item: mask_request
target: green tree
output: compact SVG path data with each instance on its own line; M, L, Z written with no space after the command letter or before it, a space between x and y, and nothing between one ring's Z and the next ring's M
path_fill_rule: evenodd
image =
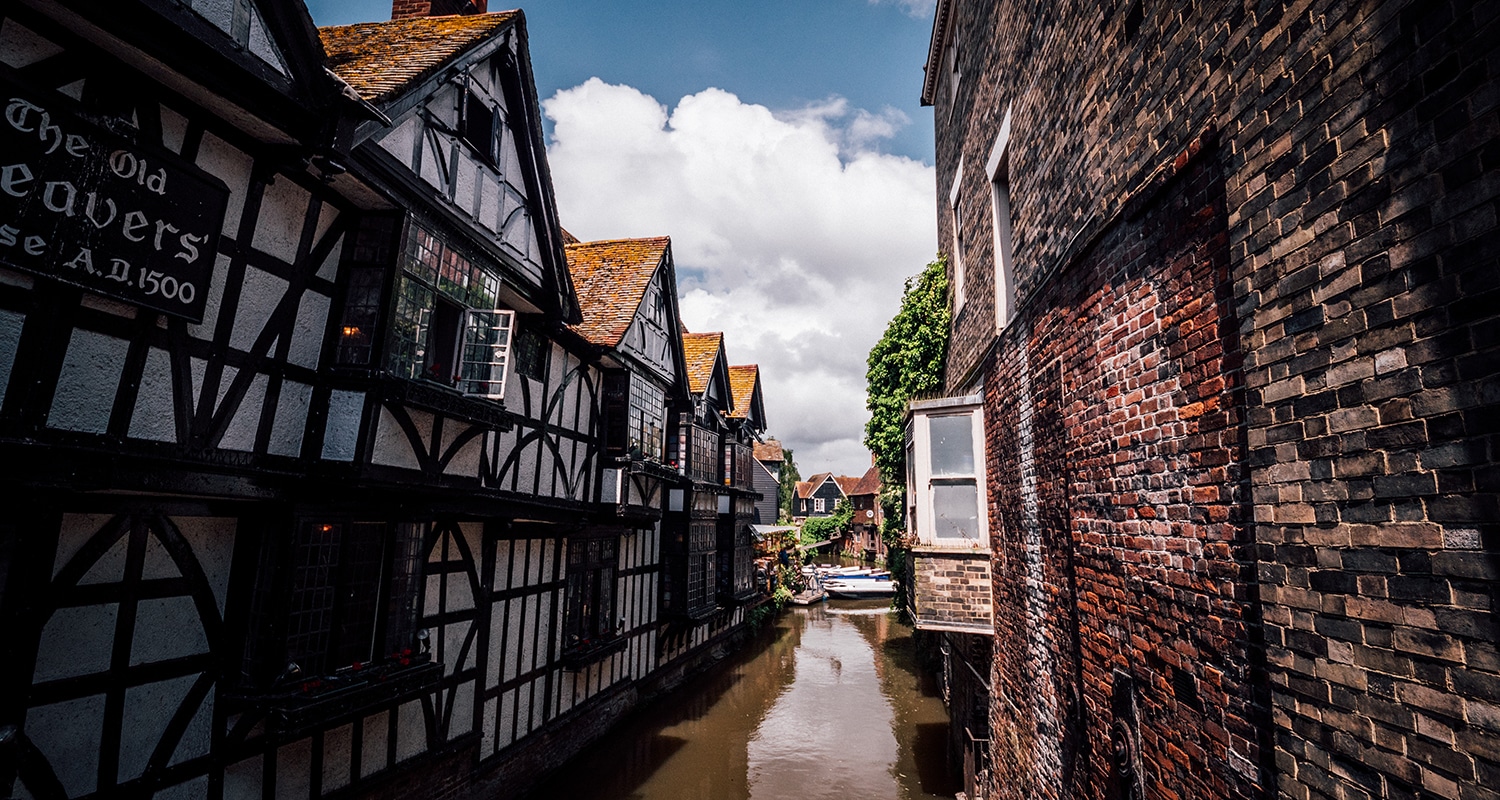
M790 520L793 515L793 503L795 499L795 488L801 477L793 457L792 449L783 448L783 460L779 476L778 503L782 520Z
M940 255L917 275L907 280L900 308L868 356L867 389L867 406L871 413L863 442L874 456L885 486L895 487L898 495L904 493L905 474L904 424L907 403L911 398L936 392L942 388L951 317L948 304L948 283L945 258ZM898 498L884 499L894 508L903 507Z
M828 540L849 531L853 516L853 510L848 501L840 499L836 505L833 514L825 517L811 517L804 522L800 534L801 543L805 545Z

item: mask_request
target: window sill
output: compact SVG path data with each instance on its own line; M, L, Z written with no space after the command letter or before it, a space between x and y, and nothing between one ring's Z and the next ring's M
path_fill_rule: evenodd
M423 380L411 380L386 376L375 380L379 396L383 401L400 403L469 422L503 430L512 427L511 417L501 400L483 399L466 395L437 383Z
M622 651L627 647L628 641L625 637L614 636L609 638L581 645L564 650L561 656L561 662L565 669L574 670L580 670L609 656Z
M423 662L404 665L392 663L320 678L311 678L276 692L241 697L247 706L264 712L268 719L268 728L276 733L292 737L333 719L355 714L409 695L418 694L437 684L443 673L443 666L422 656Z

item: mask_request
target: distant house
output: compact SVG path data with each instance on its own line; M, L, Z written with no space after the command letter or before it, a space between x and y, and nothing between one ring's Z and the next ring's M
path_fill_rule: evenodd
M754 518L755 524L775 524L779 518L779 498L781 470L784 462L784 449L778 440L770 439L762 443L758 442L753 445L753 453L756 464L752 472L752 487L761 494L761 499L756 501Z
M832 473L820 473L813 476L808 480L797 484L793 516L802 518L826 516L832 515L839 500L846 499L846 493Z
M850 488L846 490L853 512L852 529L845 546L845 554L869 560L883 560L887 552L880 533L884 518L879 502L881 483L878 469L872 465L861 478L857 479Z

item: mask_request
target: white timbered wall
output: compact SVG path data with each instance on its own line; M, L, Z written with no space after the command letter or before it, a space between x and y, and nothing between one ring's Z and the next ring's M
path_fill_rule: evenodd
M505 69L501 52L469 69L464 75L447 82L415 108L393 122L393 127L379 136L377 143L454 207L477 224L516 261L535 286L542 286L544 270L541 246L528 204L529 197L520 148L527 135L524 111L511 108L501 80ZM465 87L478 95L495 110L499 120L496 164L490 164L457 135ZM499 46L514 60L518 44L514 32L508 32Z

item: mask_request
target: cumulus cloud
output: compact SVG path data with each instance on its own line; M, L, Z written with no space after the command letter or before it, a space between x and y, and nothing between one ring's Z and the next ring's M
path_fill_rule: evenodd
M596 78L546 99L543 112L555 123L548 152L563 225L582 239L671 235L685 324L694 331L724 330L730 362L761 364L770 431L793 449L803 474L826 470L858 474L869 464L863 446L865 357L897 307L904 279L920 270L935 252L934 175L931 166L878 151L879 142L910 122L899 110L857 110L838 97L803 108L775 112L715 88L682 98L673 109L632 87L607 84Z

